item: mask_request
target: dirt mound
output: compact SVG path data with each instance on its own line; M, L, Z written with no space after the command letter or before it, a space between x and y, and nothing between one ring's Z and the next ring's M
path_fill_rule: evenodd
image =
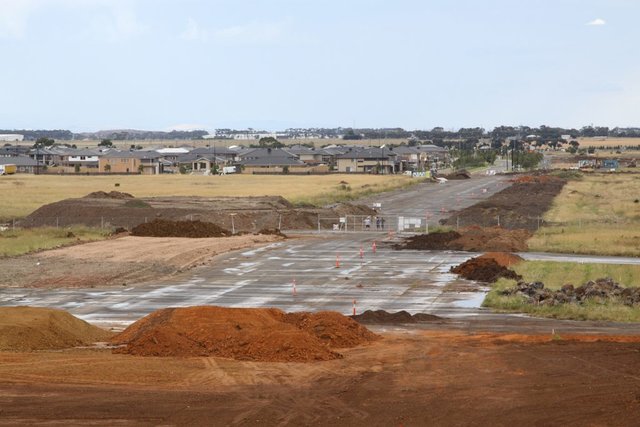
M589 300L596 299L601 301L612 300L616 300L627 306L638 306L640 303L640 288L636 287L630 287L626 288L621 286L610 278L602 278L595 281L590 281L576 288L571 284L565 284L558 291L553 291L545 288L543 282L518 282L515 287L502 291L501 295L517 295L525 297L529 304L544 305L552 306L562 304L570 303L583 304Z
M395 313L390 313L384 310L375 310L377 311L368 310L358 315L352 316L350 317L360 323L375 324L401 324L423 322L432 322L445 320L442 318L431 314L419 313L413 315L403 310Z
M460 233L453 231L449 231L445 232L440 232L411 236L406 238L402 243L394 245L394 249L432 250L438 250L447 249L451 243L461 237Z
M140 224L146 223L156 218L175 221L189 221L196 220L215 224L224 229L239 232L255 233L263 229L318 229L318 218L328 218L319 225L323 228L330 230L339 217L350 215L375 215L375 211L368 206L347 204L339 204L329 207L296 207L280 196L246 197L207 197L185 196L130 198L124 193L113 193L97 192L83 198L67 199L42 206L20 221L20 226L27 227L84 225L90 227L115 228L120 227L130 230Z
M231 236L231 232L220 227L215 224L197 220L193 221L175 221L160 219L156 219L151 222L140 224L132 229L131 234L135 236L148 237L187 237L194 238L217 237L224 237Z
M489 258L494 260L500 265L504 267L509 267L523 261L523 258L517 255L511 253L503 252L487 252L478 258Z
M550 207L554 199L560 192L567 181L557 177L548 175L540 175L532 176L526 175L514 179L514 184L483 201L454 213L448 218L440 222L445 225L456 226L473 226L490 227L499 226L509 229L525 229L534 231L544 224L543 215Z
M0 307L0 351L25 351L69 348L77 346L90 345L95 342L108 340L113 334L85 322L62 310L30 307Z
M451 268L451 272L458 274L466 279L490 283L492 283L503 277L508 279L521 280L522 277L513 271L499 264L493 258L488 258L476 257L478 258L473 258L457 266Z
M265 229L267 228L259 230L257 234L266 235L274 235L279 236L285 238L287 238L287 236L278 229Z
M136 322L112 340L113 344L124 344L114 352L145 356L214 356L241 360L287 362L303 362L329 360L343 357L331 349L354 346L375 340L377 336L350 319L337 313L296 313L288 314L276 309L248 309L201 306L203 307L171 308L157 311Z
M526 242L532 234L528 230L509 230L498 227L489 227L485 228L477 227L468 227L459 230L458 232L454 231L431 233L427 235L417 235L408 237L401 243L394 245L394 249L437 250L452 250L482 252L484 251L507 252L519 252L527 250Z
M448 180L457 180L470 179L471 177L470 173L466 170L462 169L446 175L438 175L438 177L442 177Z
M348 317L336 312L324 311L325 312L311 313L305 312L285 314L284 321L294 325L298 328L313 335L330 348L347 348L356 346L376 339L377 336Z
M114 199L119 200L130 199L134 199L135 197L129 193L114 191L107 192L102 191L92 192L82 198L103 199Z
M486 251L505 252L522 252L528 249L526 241L531 237L532 233L524 229L507 229L500 227L468 227L460 230L461 237L451 242L449 248L453 250L458 250L478 252Z

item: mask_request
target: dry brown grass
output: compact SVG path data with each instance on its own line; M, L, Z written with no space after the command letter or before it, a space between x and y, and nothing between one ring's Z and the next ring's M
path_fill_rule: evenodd
M294 203L327 203L348 200L367 194L395 189L415 183L416 179L400 175L360 175L338 174L317 176L253 175L202 176L174 175L146 176L142 175L122 176L86 176L28 175L0 176L0 193L7 202L0 205L0 219L6 220L25 216L42 205L62 200L68 198L81 197L93 191L107 191L116 190L130 193L137 197L154 196L249 196L280 195ZM341 190L340 181L348 182L349 191Z
M605 146L603 147L632 146L640 146L640 138L606 138L597 137L593 138L579 138L576 140L580 143L580 148L596 147Z
M537 251L616 255L640 256L640 175L630 174L605 174L586 174L583 179L570 181L556 199L550 211L545 215L545 220L554 225L541 228L528 243L530 250Z

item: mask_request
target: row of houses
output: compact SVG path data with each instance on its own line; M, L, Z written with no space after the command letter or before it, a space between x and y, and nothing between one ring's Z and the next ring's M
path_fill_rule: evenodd
M0 164L21 164L20 172L33 172L45 168L51 171L68 172L81 171L86 172L155 174L184 172L208 174L217 166L237 166L246 173L320 173L332 171L347 173L401 173L408 170L425 170L441 168L449 161L447 149L433 145L388 147L339 146L335 145L322 148L312 148L300 145L284 148L205 147L197 148L185 147L138 150L94 149L79 149L63 146L32 149L16 146L5 146L0 149Z

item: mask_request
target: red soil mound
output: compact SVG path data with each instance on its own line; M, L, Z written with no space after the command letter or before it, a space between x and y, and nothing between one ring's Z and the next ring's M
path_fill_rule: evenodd
M207 222L203 222L198 220L192 221L175 221L159 219L155 219L154 221L147 223L140 224L132 229L131 234L135 236L152 237L182 237L197 238L220 237L226 237L231 235L231 232L222 228L215 224Z
M350 347L375 340L377 336L351 319L337 313L323 312L315 314L307 313L294 313L288 314L276 309L249 309L202 306L203 307L170 308L157 311L136 322L112 340L113 344L125 344L114 352L145 356L212 356L255 361L289 362L303 362L329 360L343 357L331 349Z
M408 237L400 244L393 246L396 249L437 250L454 250L480 252L485 251L512 252L527 251L527 246L526 242L531 235L529 231L523 229L511 230L498 227L484 227L471 226L459 230L458 232L454 231L431 233L427 235L419 235Z
M54 309L30 307L0 307L0 350L23 351L58 349L90 345L95 342L108 340L113 334L85 322L64 311Z
M494 260L500 265L504 267L510 267L524 260L519 256L511 253L503 252L487 252L478 258L489 258Z
M513 271L499 264L493 258L473 258L451 269L452 272L460 275L466 279L492 283L503 277L518 280L522 279L522 276L518 275Z

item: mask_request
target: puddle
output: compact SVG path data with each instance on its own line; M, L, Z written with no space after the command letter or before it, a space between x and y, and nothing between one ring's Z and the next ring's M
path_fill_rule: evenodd
M463 299L457 300L452 302L454 307L465 308L481 308L482 303L484 300L488 292L478 292L459 294L466 297Z

